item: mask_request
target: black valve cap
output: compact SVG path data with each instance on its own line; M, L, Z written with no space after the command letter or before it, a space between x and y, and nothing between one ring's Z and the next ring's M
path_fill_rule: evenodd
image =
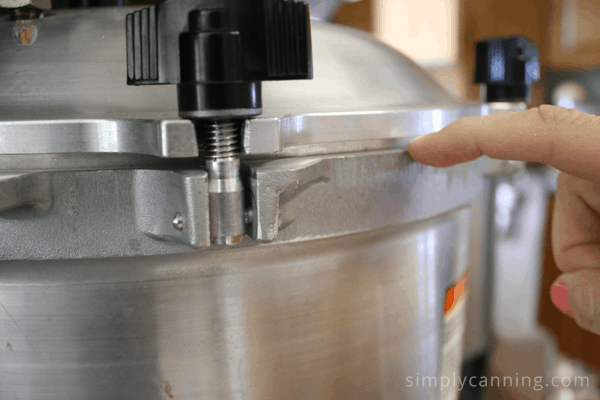
M476 51L475 83L486 84L486 102L504 102L531 101L531 89L534 83L540 80L540 71L539 50L535 43L524 37L515 36L511 37L492 38L477 42Z
M180 75L180 82L178 86L178 103L180 116L187 118L197 118L208 115L215 117L222 116L230 116L233 111L239 113L242 109L245 116L258 114L261 108L260 85L255 82L244 81L242 61L242 44L240 32L231 30L227 9L210 9L208 10L195 10L189 13L188 19L189 31L179 35Z
M180 83L220 83L237 82L243 80L242 56L242 44L239 32L229 30L227 10L222 9L218 10L195 10L189 13L189 21L190 31L182 33L179 37L180 61Z
M136 11L128 15L126 21L128 85L177 84L179 116L188 119L249 118L262 113L261 82L275 80L312 79L312 63L310 25L310 11L307 4L298 0L161 0L154 6Z
M210 67L211 71L199 71L198 81L214 78L218 68L233 60L237 64L224 73L226 81L232 80L231 73L241 74L240 81L255 82L275 80L312 79L312 63L310 25L310 12L307 4L298 0L161 0L154 6L136 11L128 15L126 23L128 78L128 85L160 84L179 84L183 81L189 81L189 77L179 75L183 69ZM206 60L180 59L179 53L190 51L179 46L198 47L198 53L211 54ZM179 66L189 61L196 66ZM186 37L180 42L181 35Z

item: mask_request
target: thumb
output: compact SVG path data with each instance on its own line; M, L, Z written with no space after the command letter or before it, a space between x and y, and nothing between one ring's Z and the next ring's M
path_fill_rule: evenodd
M600 335L600 270L587 269L560 275L551 287L551 297L554 304L567 315L575 320L579 326L593 333Z

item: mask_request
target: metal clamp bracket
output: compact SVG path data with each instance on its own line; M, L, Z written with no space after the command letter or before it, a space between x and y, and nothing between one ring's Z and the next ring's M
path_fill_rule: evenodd
M442 169L425 166L412 160L404 150L396 149L383 151L254 162L245 162L243 170L252 205L252 220L249 235L258 242L280 242L304 240L354 233L420 220L452 210L465 204L480 193L483 187L483 159Z
M200 170L173 172L175 171L137 170L134 175L134 194L136 223L139 230L148 236L157 239L178 242L196 248L208 247L210 245L208 203L208 175L206 171Z

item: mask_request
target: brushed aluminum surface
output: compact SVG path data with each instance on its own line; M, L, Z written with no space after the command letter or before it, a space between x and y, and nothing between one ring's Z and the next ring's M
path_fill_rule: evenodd
M165 162L159 159L197 156L197 142L190 122L178 119L175 86L169 85L132 87L126 85L125 16L134 8L120 7L53 11L39 21L40 36L33 46L18 46L9 35L13 24L6 16L0 16L0 139L0 151L2 164L11 169L41 168L46 169L119 168ZM431 132L461 117L486 113L486 105L467 105L446 93L442 87L410 60L370 35L344 27L313 21L312 34L315 75L312 81L265 82L263 86L263 116L247 123L242 150L248 155L265 156L276 154L301 155L382 149L397 146L397 139Z
M438 217L392 229L296 244L270 245L181 255L57 261L0 261L0 398L30 400L59 400L257 399L434 399L439 387L407 387L405 377L436 375L440 364L439 349L445 288L463 274L468 266L469 208L463 208Z
M175 86L169 85L132 87L126 85L125 35L124 18L134 8L121 7L53 11L39 21L40 36L33 46L18 46L9 35L13 22L6 16L0 16L0 161L5 168L13 170L42 169L48 170L149 167L179 160L180 165L190 165L188 158L197 156L197 141L190 121L178 119ZM312 35L315 75L313 80L263 83L263 115L247 122L244 130L242 150L246 157L300 156L401 148L413 137L435 131L460 118L518 109L519 105L509 104L499 111L496 105L467 103L450 95L433 79L405 56L365 33L336 25L312 21Z
M85 170L114 168L149 167L172 164L191 165L198 163L191 158L199 156L197 139L191 122L182 120L92 120L88 119L56 120L0 121L0 161L6 170L30 170L34 169L53 170ZM245 122L242 145L243 157L252 159L344 153L406 147L407 143L416 136L434 132L463 117L476 116L497 112L494 108L484 104L442 109L403 109L381 112L314 113L313 114L253 119Z
M54 10L38 22L39 36L33 46L19 46L12 39L13 22L3 15L0 20L0 46L2 53L0 60L0 120L76 119L83 118L122 119L177 119L176 87L172 85L146 86L126 86L125 15L134 11L133 7L100 8ZM263 109L265 118L318 112L375 111L414 105L461 106L460 100L453 98L433 79L410 60L372 36L359 31L313 20L312 30L315 79L306 81L267 82L263 84Z
M103 120L76 119L64 120L0 121L0 161L5 169L14 170L42 169L49 170L145 167L168 163L193 164L192 157L198 157L198 143L191 122L182 120ZM373 112L360 112L318 113L277 117L262 117L246 121L241 144L244 158L249 159L332 154L400 148L404 148L414 137L434 132L461 118L522 110L524 104L509 103L505 104L491 103L449 108L417 109L403 109Z
M0 260L98 258L151 255L190 252L208 247L209 218L207 172L199 170L135 170L57 171L21 174L0 174L0 203ZM244 168L248 198L246 205L254 215L252 223L248 228L248 236L260 242L281 242L304 241L361 232L423 220L469 204L481 192L485 162L480 160L444 169L425 166L412 160L405 151L397 149L377 152L365 152L340 155L301 157L250 163ZM184 220L183 230L178 230L172 225L173 216L179 212ZM249 237L242 245L253 244ZM29 185L29 191L18 189Z

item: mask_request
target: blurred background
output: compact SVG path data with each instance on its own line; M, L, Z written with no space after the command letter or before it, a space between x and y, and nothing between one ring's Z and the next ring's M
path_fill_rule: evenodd
M411 57L424 68L428 70L450 91L464 98L475 100L479 98L479 88L472 83L475 43L484 37L509 35L524 35L540 45L542 69L542 83L537 85L533 105L552 102L549 94L562 77L580 73L587 76L600 65L600 1L594 0L390 0L362 0L343 4L334 17L334 21L373 33L385 42ZM588 86L593 79L587 79ZM592 93L590 98L597 99Z

